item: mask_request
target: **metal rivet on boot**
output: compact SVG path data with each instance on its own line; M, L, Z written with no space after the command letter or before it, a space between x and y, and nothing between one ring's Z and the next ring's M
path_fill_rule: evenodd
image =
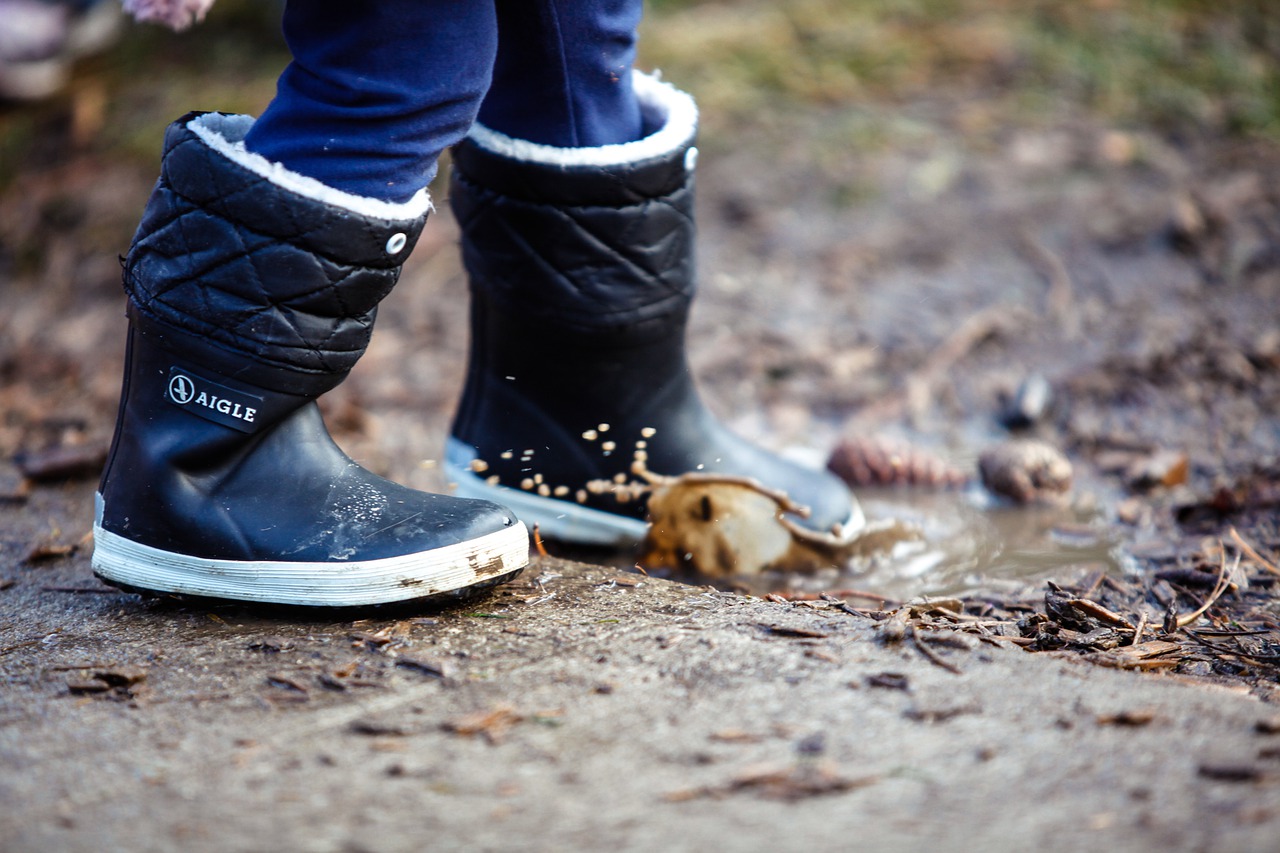
M385 248L387 253L393 255L400 253L405 247L407 243L407 238L406 234L402 232L398 232L391 237L387 242Z
M693 171L695 167L698 157L698 151L697 147L690 147L686 152L684 159L684 166L687 171Z

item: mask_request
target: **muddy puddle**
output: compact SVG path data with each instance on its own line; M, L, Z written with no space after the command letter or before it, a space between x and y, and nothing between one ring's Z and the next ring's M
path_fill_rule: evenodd
M998 503L979 487L970 489L938 492L899 489L861 490L858 495L870 523L891 519L918 530L919 539L901 542L888 551L858 560L845 569L805 573L773 573L717 579L672 570L648 572L668 579L696 585L708 584L757 595L771 593L814 593L854 589L901 601L924 596L982 596L1042 587L1045 581L1067 582L1075 575L1100 569L1118 578L1132 565L1121 549L1121 537L1090 496L1066 506L1012 506ZM572 550L548 542L551 553L632 570L635 553Z
M922 539L898 544L891 552L874 557L844 573L831 573L835 581L850 580L860 589L902 600L924 595L976 595L986 591L1010 591L1069 576L1073 569L1086 567L1121 574L1124 562L1119 550L1119 541L1097 509L1079 505L1064 507L1018 507L999 505L980 491L925 493L893 492L863 495L862 500L868 519L893 518L919 528ZM800 588L822 585L823 577L800 580ZM794 588L795 579L779 579Z

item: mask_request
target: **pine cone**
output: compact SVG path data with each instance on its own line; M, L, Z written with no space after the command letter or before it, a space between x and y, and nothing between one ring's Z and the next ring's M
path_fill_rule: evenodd
M1019 504L1037 503L1052 504L1065 503L1070 497L1073 473L1071 463L1059 449L1043 441L1027 439L1006 442L984 452L979 459L979 468L984 485L993 493Z
M908 486L941 489L962 487L970 480L969 474L932 454L896 440L875 436L867 438L852 438L842 441L833 451L827 463L827 468L853 487Z

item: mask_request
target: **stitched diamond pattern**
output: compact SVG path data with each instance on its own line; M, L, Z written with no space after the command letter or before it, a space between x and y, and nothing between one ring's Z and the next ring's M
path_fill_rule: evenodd
M691 180L669 194L619 206L590 205L578 206L533 201L496 192L455 171L451 202L463 232L463 253L472 284L490 297L527 313L537 321L583 331L631 328L687 311L695 288Z
M263 364L308 373L343 374L351 368L367 346L377 304L395 285L406 250L391 258L384 249L389 236L406 232L412 245L425 222L425 216L412 221L378 220L293 193L213 152L186 125L190 115L168 128L162 172L126 259L124 282L135 308L153 320L208 339Z

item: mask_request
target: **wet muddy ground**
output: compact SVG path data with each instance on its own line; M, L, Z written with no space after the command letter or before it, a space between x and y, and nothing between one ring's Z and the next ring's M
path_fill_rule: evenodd
M941 98L855 112L808 110L760 117L749 133L712 133L699 161L702 290L689 340L694 368L713 407L740 432L821 466L839 445L864 454L891 440L921 467L936 459L971 479L947 490L903 483L859 489L870 515L919 524L925 541L834 574L669 583L631 572L634 554L577 553L554 544L518 582L476 602L398 613L305 615L147 601L101 587L89 572L92 472L110 436L125 325L117 264L154 176L154 162L93 145L95 89L46 114L47 153L7 183L0 211L0 749L0 847L15 848L403 849L428 837L462 848L669 847L841 846L850 837L980 847L1267 850L1280 826L1275 704L1280 698L1280 613L1273 598L1280 529L1280 148L1232 139L1170 138L1071 116L1059 122L980 122L969 102ZM445 204L386 304L370 352L324 407L339 443L375 471L422 488L445 489L438 462L465 363L465 289ZM1074 467L1072 487L1053 505L1012 506L977 483L978 456L1018 436L1058 447ZM941 610L900 612L901 640L886 626L897 603L925 594L947 600ZM871 121L893 141L851 150L848 140ZM1181 629L1176 620L1212 600L1205 615ZM1236 585L1214 597L1219 573Z

